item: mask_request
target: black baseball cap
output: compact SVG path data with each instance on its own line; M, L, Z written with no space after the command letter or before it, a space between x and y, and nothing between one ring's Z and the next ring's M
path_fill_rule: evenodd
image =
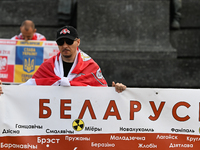
M61 28L57 31L57 35L56 40L57 41L62 38L67 38L72 40L76 40L74 39L78 38L78 34L76 29L74 27L70 26L65 26Z

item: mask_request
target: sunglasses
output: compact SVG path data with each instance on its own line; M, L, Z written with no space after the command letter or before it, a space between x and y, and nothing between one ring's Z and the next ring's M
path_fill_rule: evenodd
M71 45L74 43L74 40L68 39L60 39L56 41L57 43L57 45L61 46L65 43L63 42L66 42L66 44Z

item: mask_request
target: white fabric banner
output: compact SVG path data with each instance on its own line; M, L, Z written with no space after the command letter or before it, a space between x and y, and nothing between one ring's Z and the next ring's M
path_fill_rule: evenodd
M71 150L75 149L79 150L88 149L100 149L127 150L147 148L164 149L194 149L198 150L200 146L200 100L199 102L200 93L200 89L161 89L139 88L127 88L123 93L117 93L113 87L70 87L34 86L2 85L4 93L0 98L0 149L48 149Z

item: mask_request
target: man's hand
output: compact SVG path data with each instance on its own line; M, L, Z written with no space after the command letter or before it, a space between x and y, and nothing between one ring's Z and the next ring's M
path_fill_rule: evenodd
M112 85L112 87L115 87L116 92L120 93L126 89L126 86L124 84L120 83L115 83L113 80Z
M2 87L1 88L2 82L0 79L0 95L3 94Z

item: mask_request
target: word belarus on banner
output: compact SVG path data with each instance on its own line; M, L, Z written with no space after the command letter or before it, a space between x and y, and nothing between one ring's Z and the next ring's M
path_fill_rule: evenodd
M59 52L56 42L52 41L30 41L16 40L0 39L0 80L5 83L23 83L27 81L37 70L42 63L43 62L52 56L57 54L57 52Z
M169 149L190 149L199 150L200 144L200 104L199 100L200 94L200 90L196 89L149 89L129 88L120 94L116 92L113 87L76 87L44 86L32 86L2 85L4 93L0 98L0 149L27 149L50 150L58 149L63 150L69 149L70 150L110 149L117 150L150 149L168 150Z

